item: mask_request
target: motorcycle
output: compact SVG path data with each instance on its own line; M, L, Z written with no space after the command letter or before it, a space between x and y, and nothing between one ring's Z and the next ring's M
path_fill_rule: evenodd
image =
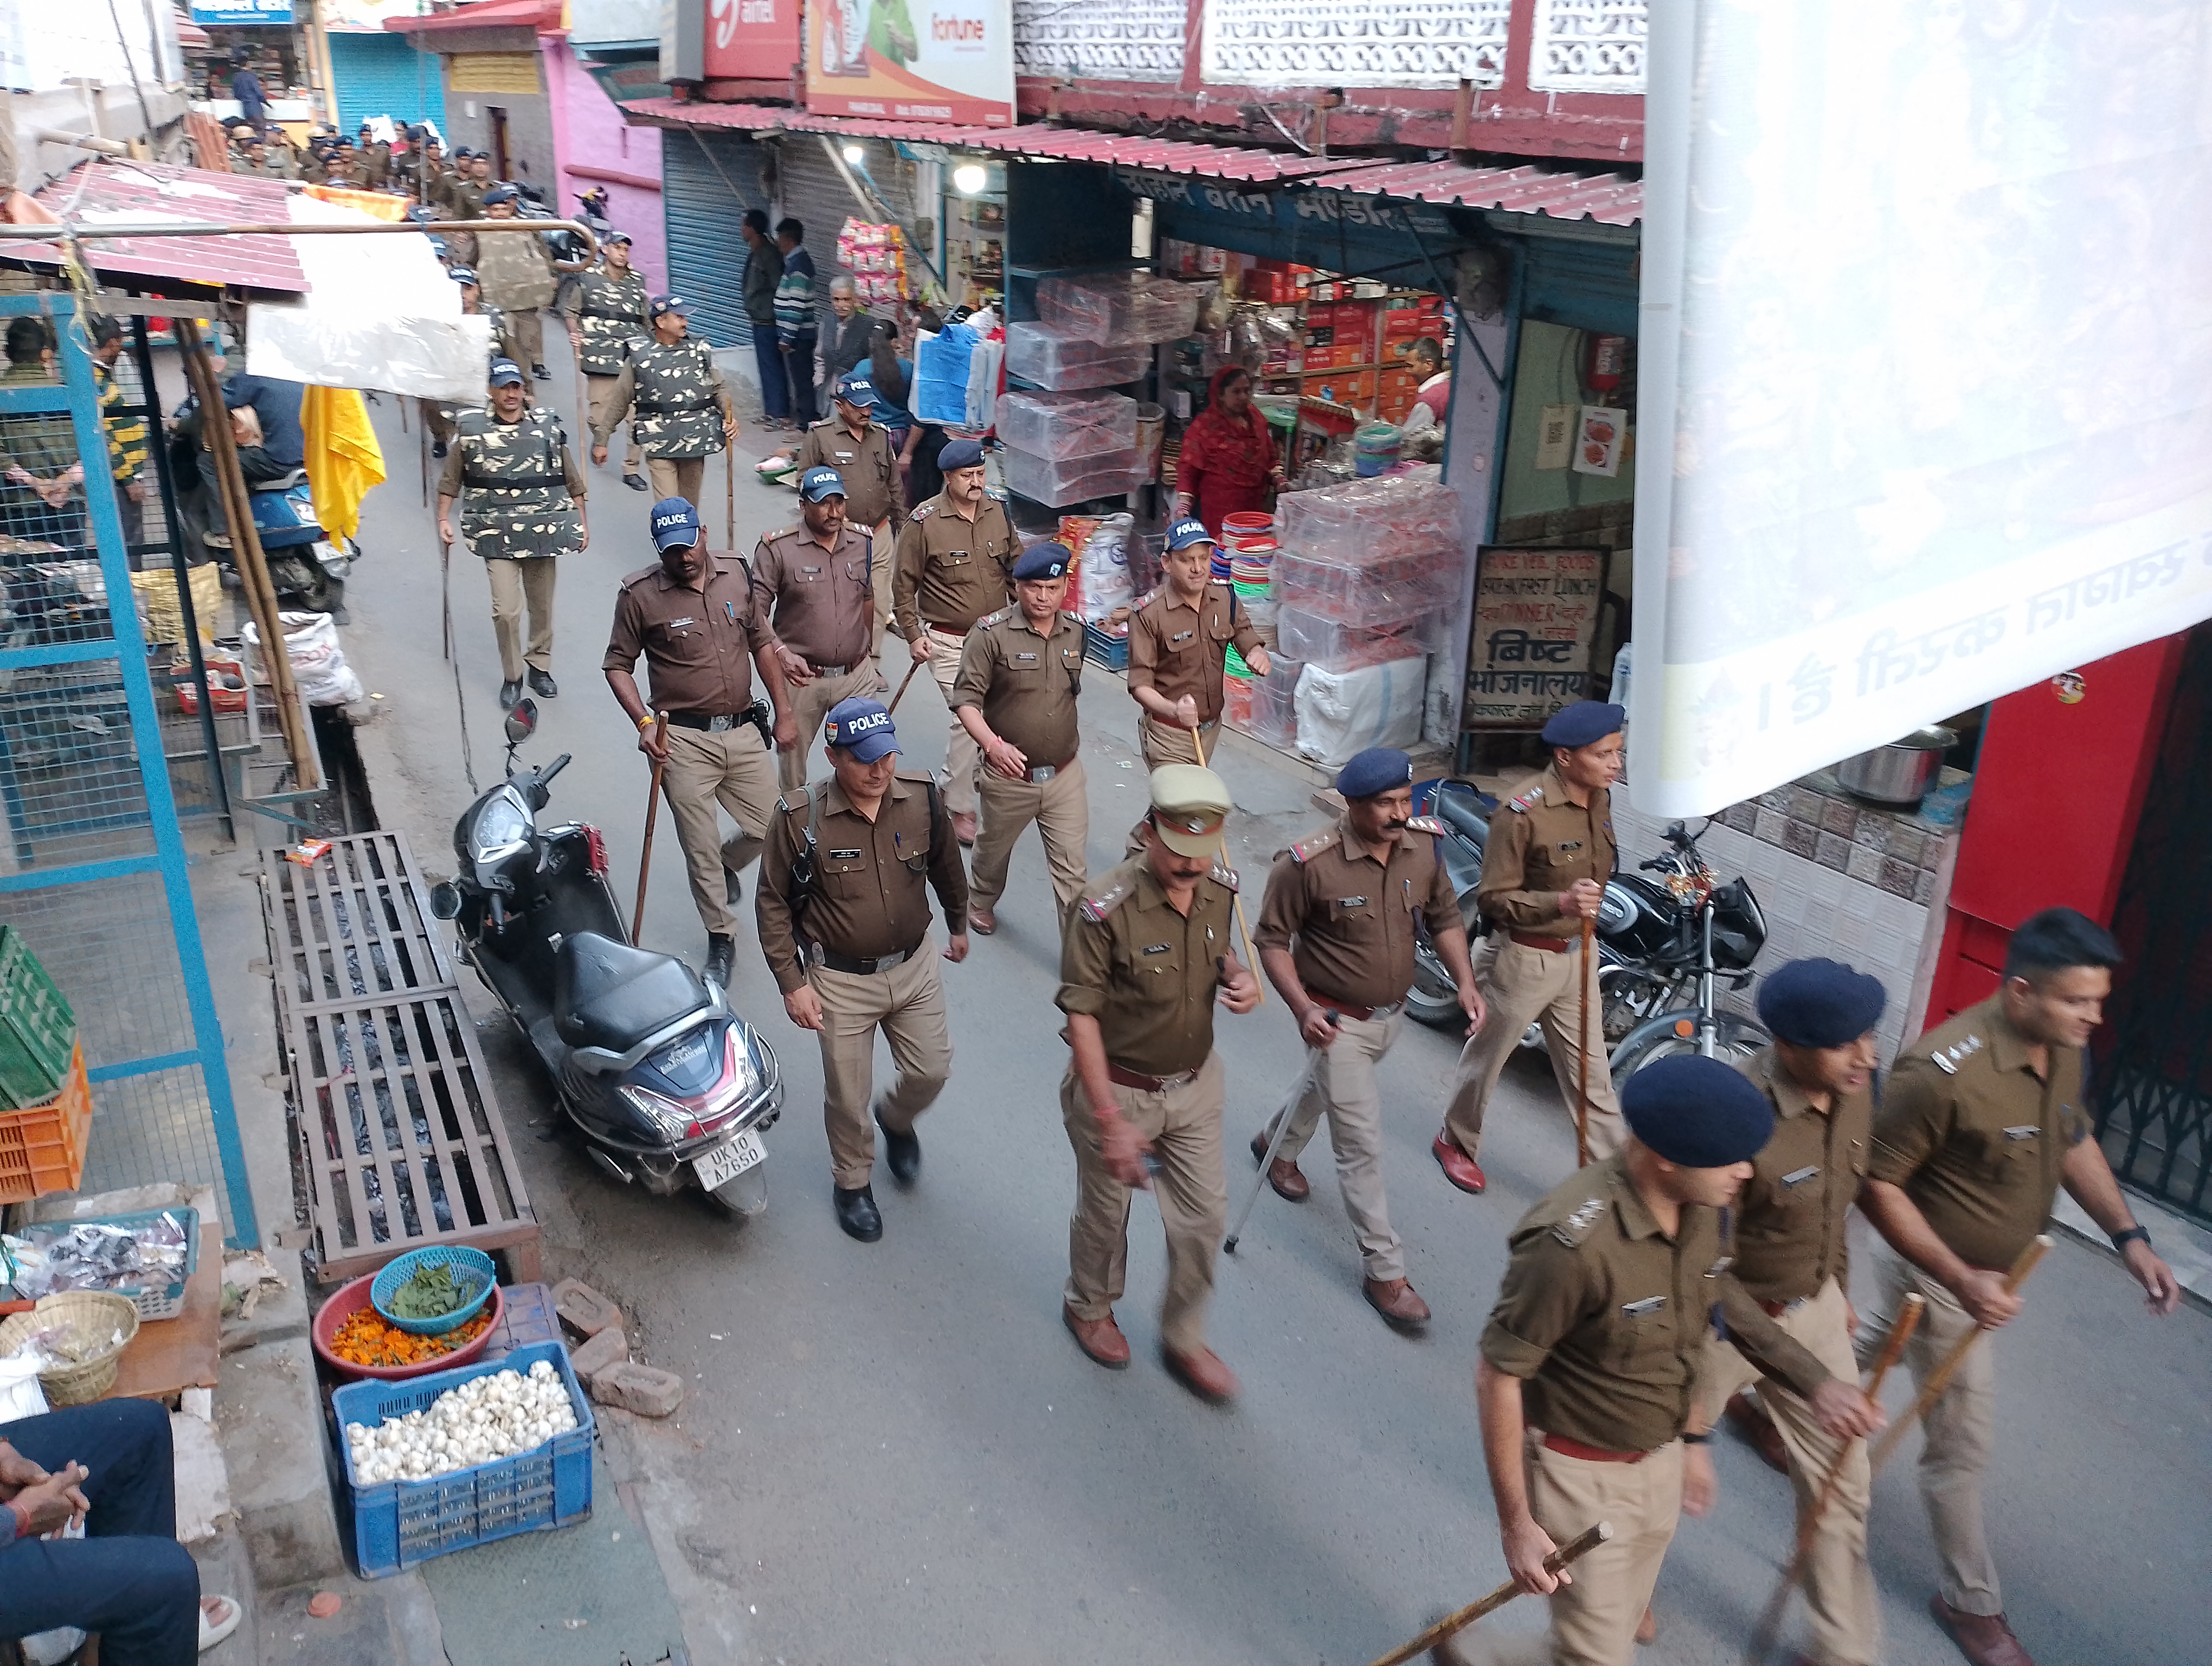
M1681 837L1674 854L1644 862L1639 873L1614 875L1605 886L1595 927L1601 1022L1607 1049L1615 1053L1662 1018L1670 1025L1686 1015L1679 1008L1698 998L1693 1037L1711 1037L1721 1056L1741 1056L1764 1044L1765 1034L1747 1020L1711 1012L1711 991L1699 994L1702 979L1716 976L1735 976L1738 988L1750 980L1749 965L1765 939L1765 922L1747 884L1740 879L1719 887L1678 823L1668 831L1670 843ZM1472 940L1479 923L1474 898L1494 801L1467 783L1441 779L1416 787L1414 809L1444 825L1440 852ZM1424 933L1416 944L1416 974L1406 1009L1417 1020L1443 1029L1463 1025L1449 971ZM1701 964L1705 928L1698 919L1700 885L1715 915L1711 967ZM1640 1040L1638 1061L1677 1049ZM1522 1038L1523 1046L1542 1046L1540 1027L1532 1025ZM1664 870L1663 884L1642 877L1651 870Z
M696 1185L724 1213L750 1217L767 1207L767 1152L762 1135L779 1118L783 1092L777 1058L767 1041L729 1007L724 993L678 958L633 946L608 885L605 846L597 829L576 822L539 827L551 781L571 760L564 752L543 769L515 769L515 749L535 731L537 705L526 698L507 716L507 778L471 803L453 830L459 876L432 889L432 913L455 923L462 957L499 999L553 1079L561 1108L583 1139L590 1158L615 1178L665 1196Z
M1678 820L1664 831L1671 853L1639 863L1639 872L1657 872L1674 911L1674 930L1651 952L1618 976L1613 990L1648 1014L1612 1050L1612 1072L1616 1085L1654 1059L1691 1053L1733 1063L1752 1055L1771 1039L1761 1025L1739 1014L1716 1011L1715 989L1723 980L1741 990L1757 976L1751 969L1768 935L1764 915L1747 881L1740 877L1722 885L1698 848L1698 840L1712 824L1693 835ZM1658 888L1638 879L1640 891L1655 894Z

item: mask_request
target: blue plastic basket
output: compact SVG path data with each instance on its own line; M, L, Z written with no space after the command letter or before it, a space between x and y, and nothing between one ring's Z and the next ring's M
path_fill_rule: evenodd
M480 1250L459 1245L435 1245L405 1253L386 1265L376 1276L371 1286L371 1300L380 1316L408 1333L428 1335L443 1335L466 1322L483 1306L497 1278L492 1256ZM482 1277L482 1286L473 1299L451 1313L429 1319L403 1318L392 1314L388 1304L396 1292L421 1267L449 1264Z
M592 1505L592 1448L595 1426L590 1404L573 1371L564 1344L530 1343L497 1361L482 1362L402 1382L364 1381L337 1388L331 1395L341 1464L353 1502L356 1565L363 1578L382 1578L434 1557L520 1533L565 1526L590 1516ZM352 1422L372 1427L428 1406L458 1384L511 1369L526 1375L539 1359L553 1362L565 1385L580 1426L527 1453L422 1481L389 1481L363 1486L356 1476L343 1428Z
M1128 659L1128 638L1125 635L1113 635L1086 622L1084 627L1086 659L1109 670L1126 671Z

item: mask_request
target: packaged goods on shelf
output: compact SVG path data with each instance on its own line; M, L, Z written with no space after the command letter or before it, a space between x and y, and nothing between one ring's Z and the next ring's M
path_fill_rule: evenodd
M1062 517L1062 543L1078 556L1073 582L1064 607L1088 623L1106 623L1116 611L1129 608L1134 603L1129 556L1134 516L1125 513L1099 519ZM1073 537L1066 529L1076 528Z
M1007 374L1048 390L1068 391L1109 386L1133 381L1144 375L1152 365L1154 350L1151 342L1095 339L1081 331L1039 322L1009 324L1006 342Z
M1459 602L1464 563L1457 548L1406 549L1383 542L1359 559L1317 558L1291 549L1279 550L1273 561L1271 584L1273 599L1282 608L1296 610L1309 617L1355 627L1416 617L1429 611L1450 611Z
M998 401L997 433L1006 445L1035 457L1052 460L1138 449L1138 402L1122 394L1096 392L1038 392L1010 390Z
M1440 469L1431 464L1387 476L1285 495L1278 505L1278 535L1285 549L1321 560L1358 559L1371 550L1458 549L1461 540L1460 499L1455 490L1442 483Z
M1305 611L1302 607L1287 602L1279 605L1275 629L1281 651L1292 658L1329 671L1342 671L1393 660L1427 654L1437 612L1433 609L1360 624L1348 624Z
M1103 340L1163 342L1185 336L1194 327L1204 285L1187 283L1149 272L1127 271L1042 278L1037 284L1036 300L1039 317L1046 323L1066 331L1084 332Z
M1337 672L1309 663L1300 674L1295 697L1297 749L1327 767L1340 767L1359 751L1375 746L1411 747L1421 734L1427 662L1425 654Z
M1006 482L1008 490L1044 505L1054 507L1130 492L1145 483L1148 477L1139 452L1132 447L1073 458L1045 459L1008 446L1002 450Z
M848 219L836 241L836 260L850 274L860 300L871 303L896 301L908 294L903 234L898 225L860 222Z

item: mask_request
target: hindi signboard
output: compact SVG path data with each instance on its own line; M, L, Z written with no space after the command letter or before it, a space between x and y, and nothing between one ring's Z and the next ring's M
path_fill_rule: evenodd
M1551 715L1574 701L1589 697L1591 661L1598 614L1604 591L1607 554L1605 550L1485 546L1480 550L1462 722L1467 729L1539 729Z

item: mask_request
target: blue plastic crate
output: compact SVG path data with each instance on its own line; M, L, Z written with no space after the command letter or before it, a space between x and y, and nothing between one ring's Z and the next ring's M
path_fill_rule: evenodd
M1086 622L1084 626L1086 659L1110 670L1127 671L1128 659L1128 640L1127 635L1113 635Z
M568 1525L592 1514L592 1447L595 1426L589 1402L574 1374L563 1343L527 1344L505 1357L402 1382L366 1381L337 1388L331 1397L340 1459L353 1502L357 1566L363 1578L381 1578L432 1558L520 1533ZM358 1482L343 1429L351 1422L372 1428L409 1412L426 1408L443 1393L464 1383L511 1369L526 1375L539 1359L552 1361L565 1384L580 1425L531 1452L422 1481Z

